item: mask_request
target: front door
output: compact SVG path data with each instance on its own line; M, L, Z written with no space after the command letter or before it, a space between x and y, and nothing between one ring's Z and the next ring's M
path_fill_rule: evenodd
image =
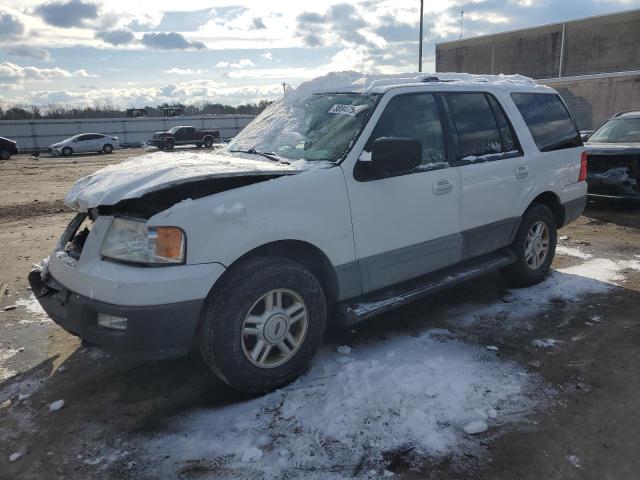
M436 95L428 93L399 93L392 97L384 98L372 118L375 128L366 128L363 134L371 133L360 158L365 161L370 155L367 151L374 139L386 137L418 139L422 146L422 166L407 172L396 172L391 176L377 180L357 179L357 167L348 172L344 164L351 207L356 254L362 277L363 292L368 292L411 279L457 262L461 258L462 242L460 235L460 187L459 168L448 168L446 144L439 100Z

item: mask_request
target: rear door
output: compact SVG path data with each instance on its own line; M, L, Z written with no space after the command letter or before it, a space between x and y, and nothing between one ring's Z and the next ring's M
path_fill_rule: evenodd
M387 178L369 179L360 175L358 168L363 162L358 160L352 172L345 172L351 207L356 254L362 278L363 291L368 292L414 278L458 262L461 256L462 246L460 234L460 182L458 170L447 163L448 149L441 102L437 94L417 92L398 94L384 98L376 111L383 109L377 120L376 113L363 133L368 139L360 158L366 161L370 156L370 146L375 139L385 137L407 138L419 140L422 146L422 167L404 172L397 172Z
M461 222L464 244L464 259L494 251L509 244L519 220L519 206L533 188L533 178L530 174L527 159L507 115L494 95L483 92L453 92L444 94L456 147L454 163L460 170L462 187L461 212Z

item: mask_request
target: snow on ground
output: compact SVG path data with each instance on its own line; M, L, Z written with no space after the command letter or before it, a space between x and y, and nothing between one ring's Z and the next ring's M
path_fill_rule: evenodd
M24 325L34 323L44 324L53 322L42 308L40 304L32 293L29 297L17 300L16 305L22 310L31 316L27 319L18 320L18 323Z
M10 348L0 348L0 382L1 382L15 375L15 372L6 366L5 363L15 355L18 351L14 349Z
M194 459L202 459L226 465L215 478L235 478L243 472L258 471L266 478L295 478L303 472L307 478L342 478L362 463L379 473L384 471L383 453L410 447L415 457L444 455L458 450L461 444L472 445L471 434L522 418L521 412L534 406L538 380L515 363L502 360L481 348L427 332L418 337L402 336L383 343L360 346L351 350L348 363L338 362L346 355L325 350L318 357L309 373L289 387L260 398L217 409L203 409L187 416L172 426L173 433L157 435L144 445L148 453L158 459L166 455L178 466Z
M453 456L475 451L482 454L478 439L496 432L502 425L523 420L552 392L537 377L518 364L504 359L481 345L462 342L448 329L432 329L415 336L400 335L383 342L351 346L348 355L346 348L326 348L318 354L309 372L292 385L266 396L226 406L198 410L175 420L168 430L151 437L138 437L139 448L147 455L165 460L148 468L153 475L195 466L215 472L215 478L259 477L264 478L382 478L387 465L385 455L406 449L415 458ZM489 305L466 304L461 308L448 308L446 322L453 326L470 325L508 308L512 319L526 320L549 309L550 302L559 298L571 302L590 294L604 293L623 280L625 269L640 270L640 262L591 258L578 265L555 271L540 285L510 292L508 307L501 300ZM518 327L518 322L508 321L504 328ZM541 339L540 346L552 347L551 341Z
M570 256L582 259L590 259L594 256L577 248L561 245L556 245L556 254L558 254L566 256Z

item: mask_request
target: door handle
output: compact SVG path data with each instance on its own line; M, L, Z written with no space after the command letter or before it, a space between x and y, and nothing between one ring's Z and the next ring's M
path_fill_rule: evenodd
M441 180L439 180L433 184L433 193L437 195L440 195L449 193L452 191L453 187L450 181L445 179Z
M528 177L529 171L528 167L524 166L520 166L516 168L515 174L516 178L521 179Z

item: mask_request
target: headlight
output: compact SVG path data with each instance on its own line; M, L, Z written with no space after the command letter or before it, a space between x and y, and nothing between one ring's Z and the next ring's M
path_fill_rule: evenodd
M102 245L101 255L107 258L122 261L149 264L184 264L186 239L182 230L175 227L146 227L144 221L115 218Z

